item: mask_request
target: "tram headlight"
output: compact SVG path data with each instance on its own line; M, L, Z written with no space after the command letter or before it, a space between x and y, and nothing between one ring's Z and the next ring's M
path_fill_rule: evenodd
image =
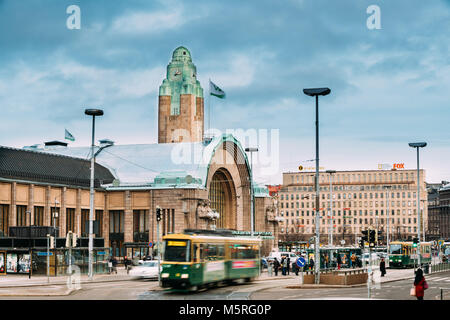
M161 276L163 278L168 278L169 277L169 273L162 273Z
M181 277L183 279L189 278L189 274L182 274Z

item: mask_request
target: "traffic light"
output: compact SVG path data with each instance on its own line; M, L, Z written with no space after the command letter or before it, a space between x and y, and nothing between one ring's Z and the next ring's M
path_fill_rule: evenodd
M362 231L363 237L360 239L363 241L368 241L369 238L368 235L369 230L364 230Z
M361 238L359 243L361 248L364 249L365 244L363 243L365 242L363 238Z
M76 233L72 233L72 247L76 247L77 245L77 235Z
M413 245L412 245L415 249L418 245L418 241L419 243L418 238L413 238Z
M72 245L72 231L69 231L66 236L66 247L71 247Z
M374 247L375 245L376 231L374 230L369 230L369 245L370 247Z
M156 207L156 219L158 222L161 221L161 209L160 207Z
M49 238L49 249L54 249L55 245L55 237L51 236Z

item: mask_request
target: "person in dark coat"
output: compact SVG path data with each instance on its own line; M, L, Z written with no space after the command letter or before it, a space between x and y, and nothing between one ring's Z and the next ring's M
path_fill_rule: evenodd
M113 256L112 261L113 273L114 271L117 275L117 265L118 263L116 258L114 257Z
M275 256L273 263L274 273L275 271L275 276L279 275L278 274L278 270L280 266L280 262L278 261L276 257Z
M423 275L423 272L421 268L418 268L416 272L415 281L414 279L414 284L416 291L416 296L417 300L424 300L424 290L429 287L428 286Z
M287 257L287 269L286 269L288 276L290 273L290 257Z
M384 276L386 273L385 262L384 258L382 258L380 263L380 267L381 277L385 277Z
M310 258L309 264L312 271L313 269L314 271L314 262L313 258Z
M337 268L339 271L342 263L341 256L338 252L337 257Z

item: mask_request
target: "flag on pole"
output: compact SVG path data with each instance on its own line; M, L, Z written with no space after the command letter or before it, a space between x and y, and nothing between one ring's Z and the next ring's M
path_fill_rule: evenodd
M72 141L75 141L75 139L73 135L66 129L65 130L65 139Z
M216 96L217 97L221 99L224 99L226 95L225 92L216 85L210 80L210 95Z

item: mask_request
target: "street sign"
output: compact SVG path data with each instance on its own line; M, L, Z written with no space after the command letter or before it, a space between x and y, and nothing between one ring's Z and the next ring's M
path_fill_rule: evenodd
M153 243L151 242L149 242L149 246L150 248L153 247Z
M97 255L104 255L107 253L104 251L101 251L97 252Z
M306 263L305 259L303 257L299 257L296 262L297 266L300 267L304 267Z
M37 252L37 255L40 256L47 256L47 252ZM49 255L51 256L54 254L51 252L49 252Z

